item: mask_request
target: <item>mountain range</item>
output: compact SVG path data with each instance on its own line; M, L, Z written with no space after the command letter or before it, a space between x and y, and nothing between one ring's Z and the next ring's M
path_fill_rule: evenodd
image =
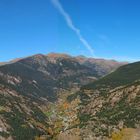
M140 126L140 117L139 113L140 103L140 62L129 64L125 62L118 62L114 60L109 60L90 58L79 56L75 57L65 54L52 53L47 55L39 54L20 59L17 59L7 63L1 63L0 68L0 139L5 140L37 140L41 139L46 140L56 140L54 139L63 140L69 139L72 140L101 140L110 139L115 140L116 137L124 137L120 134L129 131L134 134L133 135L137 137L137 131Z

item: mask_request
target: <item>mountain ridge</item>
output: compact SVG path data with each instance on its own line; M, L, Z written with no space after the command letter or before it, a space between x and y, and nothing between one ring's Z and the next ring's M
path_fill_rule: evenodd
M40 54L35 55L18 60L15 62L0 66L0 130L0 139L8 140L7 139L13 140L38 139L41 137L45 137L45 139L55 139L62 132L74 126L79 124L79 120L77 115L79 107L80 99L77 99L71 102L67 102L67 96L74 95L77 90L78 92L81 86L92 82L116 69L125 63L118 63L113 61L113 68L109 61L108 65L102 65L102 63L96 63L94 58L89 61L86 57L83 63L83 56L82 61L78 58L68 56L63 54L63 55L52 54L48 56ZM74 131L75 132L79 133L79 129L77 127Z

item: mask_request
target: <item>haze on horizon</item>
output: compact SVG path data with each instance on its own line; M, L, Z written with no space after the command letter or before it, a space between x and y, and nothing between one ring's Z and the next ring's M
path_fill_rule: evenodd
M40 53L47 54L51 52L61 53L65 53L76 56L79 55L84 55L90 57L100 58L113 59L120 61L128 61L132 62L140 60L139 54L140 48L140 11L139 7L140 5L140 1L136 0L95 0L52 0L44 0L40 1L34 0L26 1L28 0L12 0L1 0L0 3L0 62L4 61L8 61L15 58L19 58L32 55Z

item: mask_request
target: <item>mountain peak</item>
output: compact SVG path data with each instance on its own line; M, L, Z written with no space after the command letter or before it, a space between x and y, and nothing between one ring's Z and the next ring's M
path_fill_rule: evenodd
M61 53L51 53L47 54L48 57L53 58L71 58L71 56L67 54Z

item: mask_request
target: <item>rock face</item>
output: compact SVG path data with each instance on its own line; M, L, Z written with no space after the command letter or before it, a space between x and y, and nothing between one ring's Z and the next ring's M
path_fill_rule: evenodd
M17 140L48 139L55 139L57 135L61 132L62 135L59 135L59 139L67 134L67 129L78 126L79 122L78 115L79 106L78 105L80 102L78 98L71 102L66 101L68 95L75 96L74 92L76 91L83 85L90 83L107 74L124 64L115 61L101 60L97 60L92 58L76 57L72 57L68 55L64 54L56 54L52 53L54 54L44 55L40 54L29 57L22 59L15 60L8 63L3 63L0 67L0 139L7 140ZM77 131L69 130L76 134L74 135L68 136L68 138L79 139L79 128L76 128ZM100 100L96 104L101 108L102 101ZM134 96L130 96L128 100L130 100L138 95L136 94L132 95ZM87 109L90 110L90 107Z

